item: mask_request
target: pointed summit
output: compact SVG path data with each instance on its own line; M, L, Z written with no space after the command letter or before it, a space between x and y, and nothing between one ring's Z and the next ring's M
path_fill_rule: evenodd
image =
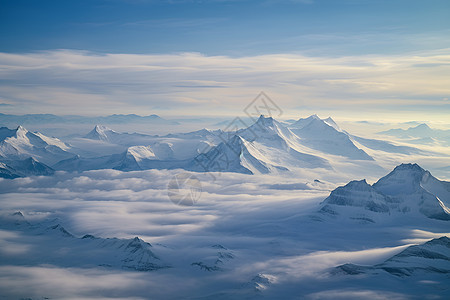
M280 147L286 149L294 144L298 143L298 138L286 127L271 117L266 117L262 114L255 123L249 127L238 131L237 134L242 137L246 140L251 142L256 141L263 144L267 146L276 147Z
M201 154L196 157L191 165L190 169L195 171L220 172L234 172L248 174L260 174L269 173L275 170L286 170L286 168L276 166L271 164L269 159L262 154L253 144L242 137L238 135L233 135L228 142L223 142L209 151Z
M427 135L432 136L433 130L427 124L423 123L421 124L420 124L415 127L411 127L406 130L406 131L408 134L419 135Z
M425 123L421 123L423 124L420 124L415 127L410 127L410 129L416 129L427 130L432 129Z
M42 133L29 131L22 126L19 126L15 129L11 130L5 127L0 128L0 156L8 160L22 160L33 156L38 161L44 164L51 165L63 159L73 156L73 154L69 153L70 146L56 138L46 136Z
M21 132L28 132L27 129L20 125L16 128L16 131Z
M326 124L332 127L338 131L342 131L341 129L334 120L331 117L327 117L329 118L323 120Z
M370 222L374 222L375 213L389 212L389 215L394 214L398 217L408 214L414 216L423 215L429 218L450 221L450 211L448 202L450 198L450 192L447 188L447 182L440 181L434 177L427 171L416 164L403 164L396 167L395 169L372 186L363 181L353 181L345 186L336 188L324 202L321 212L336 215L340 212L344 212L344 206L359 207L364 209L357 212L347 209L346 214L350 213L353 214L350 218L359 218L363 217ZM371 215L366 215L369 211Z
M313 115L305 119L300 119L289 127L293 133L302 139L301 143L313 149L321 151L325 153L347 157L356 160L373 160L373 158L367 154L364 150L360 149L355 145L347 134L340 129L333 119L329 118L322 120L317 115Z
M363 179L359 181L351 181L346 185L338 188L331 192L330 196L325 199L323 203L324 207L322 208L322 212L335 212L329 205L360 207L370 211L384 213L389 212L389 208L386 203L384 196L377 191Z
M386 195L411 194L417 191L421 186L422 181L426 180L431 174L427 171L426 171L417 164L407 163L409 164L402 164L394 168L394 170L374 184L374 188L380 191Z
M293 128L300 129L308 125L315 120L321 120L316 113L306 118L301 118L292 124L291 125L290 127Z
M109 141L111 135L117 134L115 131L106 126L102 125L96 125L93 130L86 135L85 138L89 139L105 141Z
M402 163L402 164L396 167L395 167L393 171L407 171L418 172L422 173L426 171L416 163Z
M21 138L25 138L27 133L28 133L28 130L22 126L20 125L16 128L15 133L16 137Z
M256 124L257 124L264 127L273 127L274 125L274 119L271 117L265 117L264 115L260 115L260 116L256 122Z

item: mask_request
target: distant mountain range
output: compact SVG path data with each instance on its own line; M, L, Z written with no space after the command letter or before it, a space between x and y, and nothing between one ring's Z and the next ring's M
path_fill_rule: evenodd
M420 144L438 144L440 143L445 146L450 146L450 130L434 129L430 127L427 124L423 123L413 127L409 127L408 129L404 129L398 128L380 132L378 133L381 134L392 136L402 139L404 139L411 143Z
M97 125L84 136L72 138L68 143L54 137L49 137L37 132L30 132L21 125L14 129L0 127L0 177L13 178L34 175L50 175L56 170L73 172L100 169L113 169L127 171L154 169L172 169L179 168L200 172L234 172L248 174L260 174L284 172L298 168L332 170L339 162L363 164L372 168L381 168L367 151L382 151L386 153L413 154L427 154L413 147L398 146L382 140L366 139L352 135L341 129L332 118L320 119L316 114L306 118L301 118L287 126L271 117L260 116L256 122L247 128L231 131L201 129L193 132L170 134L164 136L133 133L120 133L104 125ZM120 120L124 115L113 115L113 119ZM137 115L126 115L125 119L133 119Z
M164 119L159 116L154 114L147 116L142 116L134 114L115 114L107 116L99 116L93 117L73 115L60 116L51 114L36 114L16 115L4 114L0 113L0 124L11 126L34 124L48 124L71 123L94 124L113 124L136 123L161 124L174 125L180 124L178 122Z

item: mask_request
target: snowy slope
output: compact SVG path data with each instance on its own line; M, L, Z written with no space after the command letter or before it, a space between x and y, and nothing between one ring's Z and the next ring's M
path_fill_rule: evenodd
M280 165L288 169L297 167L304 168L331 168L329 162L323 157L318 155L316 150L306 147L300 139L289 129L271 117L265 117L261 115L257 122L249 127L238 131L237 134L253 144L255 148L265 155L273 165Z
M48 137L40 133L34 133L30 132L20 125L17 129L13 130L4 127L0 128L0 158L11 160L19 159L23 159L31 157L45 164L49 165L53 164L62 159L65 159L74 155L69 152L70 146L55 138Z
M84 138L96 140L109 141L115 137L113 136L119 135L115 131L105 126L101 125L96 125L93 130L88 133Z
M159 152L163 152L164 148L162 150L157 148L160 151L156 151L150 146L133 146L127 148L124 152L116 154L108 155L99 157L89 158L82 157L78 155L74 157L61 161L52 166L56 170L72 172L80 172L89 170L114 169L124 171L134 171L150 169L165 169L182 168L187 164L187 160L175 160L170 158L170 152L164 152L161 158L156 154Z
M247 128L238 130L235 135L230 133L231 137L206 153L198 155L189 166L190 170L200 171L225 172L234 172L250 174L263 174L289 170L291 168L299 167L310 168L330 168L329 163L323 158L312 154L314 151L303 146L295 135L287 128L277 121L270 117L261 116L254 124Z
M23 265L43 264L44 263L58 266L69 267L99 267L142 271L151 271L169 267L163 261L154 254L152 245L137 237L129 239L107 238L102 238L87 234L81 237L77 237L65 229L57 220L45 221L38 223L31 223L26 220L21 212L17 212L11 215L4 215L0 217L0 228L16 232L32 243L36 243L31 252L11 257L7 263L10 264L19 262Z
M46 176L54 174L54 170L48 166L35 160L34 158L30 157L22 160L4 160L3 166L13 174L12 178L17 177L35 176L39 176L43 175ZM4 178L9 178L5 176Z
M419 154L430 155L430 153L413 147L407 146L396 145L390 142L382 140L374 139L363 138L358 136L352 135L347 133L352 141L356 144L358 143L365 147L366 147L372 150L381 151L389 153L396 153L409 155L412 154Z
M374 188L388 197L392 201L399 202L398 209L405 211L409 210L413 211L417 209L423 214L431 218L446 220L450 220L450 182L440 181L431 175L430 171L426 171L416 164L403 164L398 166L389 174L381 179L373 185Z
M236 133L241 136L247 140L253 142L255 141L259 143L270 147L274 147L287 149L298 143L298 138L286 127L271 117L266 117L261 115L257 121L246 129L241 129Z
M184 133L170 134L160 137L155 143L151 144L158 156L163 160L165 152L171 154L164 159L173 159L180 160L191 159L201 153L205 153L222 142L228 140L229 134L221 130L211 130L204 128L203 129L191 132Z
M370 186L365 180L359 181L353 181L343 187L339 187L331 192L330 196L323 201L320 212L329 215L337 216L340 215L349 217L353 219L365 220L369 222L374 222L382 217L394 215L398 217L404 214L413 215L421 215L429 218L443 220L450 220L450 212L449 208L450 198L450 182L441 181L432 176L430 172L426 171L416 164L403 164L394 168L394 170L374 184Z
M109 168L126 171L150 169L154 168L161 169L183 168L200 172L211 171L218 172L222 171L252 174L261 174L287 170L292 167L321 168L330 168L329 163L323 158L313 154L315 150L303 146L298 138L288 129L274 119L261 116L257 122L248 128L241 130L236 133L219 130L212 131L205 129L193 132L177 134L172 134L162 137L147 137L145 146L139 145L128 147L125 152L96 158L75 157L61 161L53 166L56 170L79 171ZM97 126L86 138L90 138L110 143L130 144L135 135L118 133L106 127Z
M211 141L215 141L217 144L219 141L219 139L223 133L225 132L219 129L217 130L210 130L206 128L204 128L199 130L191 132L183 133L169 134L163 137L170 138L192 139L203 139Z
M112 168L124 171L142 170L151 168L150 162L158 159L150 146L134 146L128 148L123 154L118 157L119 161L115 163L118 164Z
M261 153L252 143L237 135L234 135L229 142L223 142L206 153L198 155L189 165L188 169L201 172L234 172L248 174L263 174L272 172L276 170L287 170L280 166L273 165L269 163L270 160Z
M363 266L352 264L347 264L336 267L332 272L334 274L358 275L367 273L373 275L386 272L389 274L400 277L422 275L420 274L433 275L431 274L443 275L450 274L450 239L445 236L439 238L433 239L423 244L411 246L399 253L393 256L382 263L371 266Z
M12 179L15 178L20 177L14 169L5 163L1 162L0 163L0 178Z
M90 144L85 142L86 140L99 141L109 145L120 145L125 147L140 146L150 146L153 150L155 154L159 159L168 160L182 160L192 158L199 154L209 150L224 140L222 136L223 131L219 130L214 130L202 129L197 131L185 133L169 134L165 136L157 136L135 133L119 133L105 126L100 125L96 125L94 129L90 132L82 139L76 139L72 142L82 148L85 144L88 148ZM82 156L82 150L78 152Z
M315 120L322 120L318 117L319 116L315 114L305 118L301 118L298 120L292 123L289 127L292 128L299 129L303 128L308 125Z
M302 144L322 152L347 157L356 160L372 160L374 159L361 149L357 148L346 133L342 132L338 125L330 118L322 120L317 115L313 115L305 119L300 119L289 127L301 140Z

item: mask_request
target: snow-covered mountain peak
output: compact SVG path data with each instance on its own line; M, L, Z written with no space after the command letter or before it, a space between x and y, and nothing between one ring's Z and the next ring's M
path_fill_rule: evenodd
M275 165L273 165L270 158L261 153L253 143L238 135L233 135L227 142L223 142L209 151L201 154L196 157L191 168L197 170L219 172L223 171L250 174L262 174L271 172L277 170L286 170L288 169Z
M248 131L250 131L258 137L265 138L275 135L282 135L282 132L288 130L283 125L271 117L266 117L262 114L255 123L246 129L243 129L237 132L241 135L247 140L253 140L249 138ZM246 133L243 135L240 133Z
M228 143L230 145L237 145L242 146L244 143L243 138L239 135L235 135L233 136L232 136Z
M364 180L352 181L346 185L338 188L331 192L330 196L326 198L323 202L322 212L337 214L336 209L339 207L347 206L354 207L361 207L368 211L385 213L389 211L389 208L386 204L385 197L378 192Z
M152 149L148 146L132 146L127 149L126 154L128 156L130 156L139 161L143 159L156 159L156 156Z
M312 118L309 123L304 126L303 128L309 128L317 130L325 130L336 129L331 125L326 122L326 121L319 118ZM333 122L334 124L334 121Z
M328 119L323 119L324 122L328 125L332 127L338 131L342 132L342 130L337 124L331 117L326 118Z
M243 137L247 141L251 142L255 141L259 142L268 146L280 148L280 147L285 149L297 143L298 137L287 128L276 120L271 117L266 117L261 115L258 120L254 124L247 128L238 131L237 134Z
M363 207L365 211L380 212L422 214L429 218L443 220L450 220L450 211L448 202L450 198L449 183L438 180L429 173L416 164L403 164L396 167L395 169L372 186L363 181L353 181L344 186L338 188L331 192L330 196L324 200L321 212L336 214L342 206ZM362 209L356 215L363 215L366 213Z
M420 124L415 127L410 127L409 130L420 131L429 131L433 130L425 123L421 123L423 124Z
M366 189L366 187L371 186L367 183L366 179L361 179L363 180L356 180L352 181L346 185L349 187L360 189Z
M374 185L375 188L381 192L386 195L411 194L417 191L421 188L422 181L427 180L429 176L431 176L429 172L424 170L418 164L402 164L398 166L392 171L387 175L379 180Z
M144 250L149 247L153 247L152 246L151 244L144 241L138 237L134 237L134 238L130 240L126 247L126 249L130 249L131 254L132 253L136 253L138 251ZM155 257L156 259L156 256Z
M150 243L146 242L138 237L137 236L132 239L132 241L128 244L131 245L136 245L143 246L141 245L149 246L153 246Z
M260 116L256 122L256 124L257 124L263 127L274 127L274 119L271 117L267 117L263 115L260 115Z
M311 123L312 121L317 120L321 120L316 113L306 118L301 118L292 124L291 125L290 127L299 129L304 127Z
M0 141L5 140L8 138L25 139L28 132L28 130L22 126L21 125L14 129L9 129L6 127L1 127L0 130Z
M293 133L302 139L301 143L309 147L323 152L359 160L373 160L373 158L367 154L364 150L360 149L355 145L347 134L341 130L337 124L331 118L321 119L316 115L313 115L305 119L300 119L289 127Z
M394 168L393 172L400 172L404 171L418 173L422 173L426 172L425 170L416 163L402 163L402 164Z
M441 236L443 237L433 239L425 243L425 245L432 245L430 246L438 245L447 246L445 247L450 248L450 238L446 236Z
M109 135L112 134L117 134L115 131L108 127L103 125L96 125L93 130L86 135L85 138L97 140L108 141L109 139Z
M22 126L20 125L19 125L16 130L16 133L15 133L17 137L26 137L26 135L28 132L28 130Z
M101 125L97 124L96 126L95 124L94 130L98 132L110 131L114 131L112 129L104 125Z
M221 150L227 157L231 158L237 156L239 157L242 153L246 146L246 145L243 138L242 137L238 135L233 135L228 142L224 142L218 145L217 148ZM230 154L230 151L235 154Z
M329 138L335 138L337 132L342 133L342 131L332 118L330 117L326 119L320 119L317 115L313 115L305 119L300 119L296 122L290 126L295 132L299 132L303 135L312 136L312 137L317 136L323 136L324 134Z
M70 149L70 145L68 145L56 138L46 136L38 132L31 132L19 125L16 129L12 130L5 128L0 128L0 157L6 160L6 164L11 165L8 161L15 160L22 160L26 158L32 157L45 164L52 164L60 160L73 156L74 155L66 151Z
M194 133L203 134L204 134L204 135L213 133L213 131L207 128L203 128L199 130Z

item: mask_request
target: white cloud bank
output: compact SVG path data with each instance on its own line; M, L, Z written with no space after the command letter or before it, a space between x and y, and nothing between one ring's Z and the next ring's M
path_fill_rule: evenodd
M138 55L134 54L99 54L85 51L59 50L19 54L0 53L0 98L4 104L12 104L16 113L100 114L119 113L162 113L169 109L171 114L242 114L242 109L262 90L266 91L284 111L298 114L300 110L314 111L359 110L384 113L393 109L410 111L421 110L444 114L450 110L448 101L442 100L450 96L450 56L447 50L391 56L310 57L297 54L279 54L243 57L207 56L196 53Z
M438 233L448 236L446 223L417 220L417 224L403 223L367 225L337 221L317 222L310 217L318 208L320 203L330 192L325 189L303 189L304 184L311 183L317 174L306 173L295 176L249 175L229 173L218 174L215 181L207 174L195 174L202 183L203 194L195 206L177 206L168 199L166 187L169 181L179 170L154 170L130 172L101 170L81 173L57 172L53 177L35 177L0 180L0 278L0 293L10 298L18 298L99 299L103 298L154 299L238 299L257 296L252 286L246 284L259 273L268 274L277 280L267 291L267 299L281 299L304 298L309 295L313 299L326 299L337 293L343 298L386 297L394 290L407 298L416 282L404 280L392 287L393 279L374 283L371 277L356 284L353 278L333 279L325 275L326 269L342 263L349 262L369 265L380 262L403 249L410 239L430 239ZM2 224L2 216L21 210L28 221L34 224L54 218L69 231L78 237L88 234L104 237L130 238L137 236L152 244L154 253L173 268L150 272L136 272L92 266L86 267L62 255L49 261L42 259L44 250L64 251L66 247L73 247L77 241L69 237L67 242L58 235L56 243L50 236L36 234L10 223ZM224 261L219 272L208 272L190 264L194 262L209 262L217 259L217 244L227 248L234 258ZM271 188L276 181L287 184L304 183L293 190ZM420 293L442 294L431 286Z

